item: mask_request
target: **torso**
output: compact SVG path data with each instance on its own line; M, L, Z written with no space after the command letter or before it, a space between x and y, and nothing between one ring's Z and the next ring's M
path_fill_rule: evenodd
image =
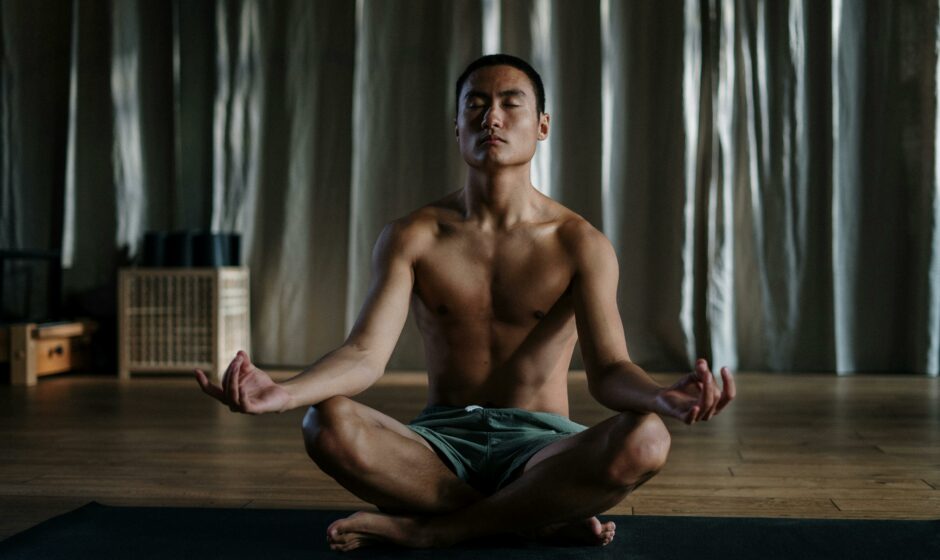
M414 283L411 307L424 342L429 376L429 405L513 407L567 415L567 372L577 337L570 291L574 267L564 240L565 227L584 219L545 196L542 200L543 207L539 219L502 230L485 231L476 223L465 219L456 193L409 216L409 227L426 228L432 234L419 236L424 239L413 265Z

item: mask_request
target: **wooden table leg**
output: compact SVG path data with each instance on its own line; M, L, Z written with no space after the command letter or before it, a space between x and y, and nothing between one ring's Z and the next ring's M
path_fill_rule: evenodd
M35 341L32 334L38 325L27 323L12 325L10 329L11 355L11 385L33 386L37 383Z

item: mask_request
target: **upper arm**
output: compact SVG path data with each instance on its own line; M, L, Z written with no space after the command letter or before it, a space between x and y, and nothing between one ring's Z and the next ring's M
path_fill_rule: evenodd
M604 235L585 222L574 228L570 238L570 245L574 254L575 272L572 282L572 296L581 350L589 379L616 362L629 361L623 326L617 303L617 288L619 276L619 266L612 245Z
M414 279L413 271L415 234L400 222L392 222L383 229L374 248L372 258L372 274L368 293L355 324L345 343L363 352L370 366L380 373L384 370L396 345L407 318Z

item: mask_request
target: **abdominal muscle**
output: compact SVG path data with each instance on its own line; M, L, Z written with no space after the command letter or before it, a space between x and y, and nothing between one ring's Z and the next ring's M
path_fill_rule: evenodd
M476 405L495 408L518 408L532 411L547 412L568 416L568 403L567 392L568 368L576 339L573 318L570 326L571 336L550 352L526 352L520 347L532 328L501 324L493 320L468 321L461 325L430 325L426 318L418 321L425 345L429 379L428 405L459 406Z

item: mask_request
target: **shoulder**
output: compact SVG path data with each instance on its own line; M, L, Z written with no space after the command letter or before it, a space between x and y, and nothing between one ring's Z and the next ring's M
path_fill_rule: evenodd
M438 235L442 222L446 220L446 210L435 204L429 204L386 224L379 235L375 250L376 254L385 254L391 256L401 256L413 260L420 256L434 241Z
M569 211L571 213L565 216L558 230L559 238L578 270L603 265L617 267L617 261L616 254L611 243L607 237L580 215Z

